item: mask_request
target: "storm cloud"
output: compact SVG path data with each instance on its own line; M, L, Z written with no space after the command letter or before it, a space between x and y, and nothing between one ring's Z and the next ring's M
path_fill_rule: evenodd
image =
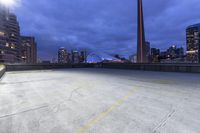
M63 46L69 49L86 49L90 51L101 51L110 54L120 54L126 56L136 53L137 37L137 0L36 0L32 1L28 0L21 0L21 5L14 9L17 14L21 29L21 33L35 36L38 44L38 52L40 57L44 59L49 59L56 56L57 50L58 48ZM188 25L194 24L200 22L200 13L199 11L200 7L199 0L151 0L153 1L143 0L146 36L146 40L151 42L151 47L155 47L165 49L170 46L168 45L174 44L185 47L186 44L185 39L185 30Z

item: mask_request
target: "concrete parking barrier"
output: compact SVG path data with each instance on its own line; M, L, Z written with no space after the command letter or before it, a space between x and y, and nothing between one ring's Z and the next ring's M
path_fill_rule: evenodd
M183 72L196 73L200 73L200 64L135 64L127 63L124 64L120 63L122 64L116 63L103 63L102 66L102 68L120 69L130 69L134 70L151 71L155 71L172 72Z
M123 63L101 63L93 64L81 63L79 64L44 64L28 65L24 65L20 64L16 65L10 64L11 65L6 65L6 71L15 71L34 70L41 70L54 69L58 69L75 68L101 68L120 69L129 69L133 70L150 71L154 71L173 72L183 72L196 73L200 73L200 64L141 64Z
M7 64L6 67L6 71L18 71L33 70L42 70L55 69L59 69L74 68L91 68L94 66L91 64L79 63L81 64L33 64L35 65L28 64L30 65L24 64L25 65L21 64L22 65L18 64L17 65L13 64Z
M0 80L1 78L4 74L6 70L5 65L0 65Z

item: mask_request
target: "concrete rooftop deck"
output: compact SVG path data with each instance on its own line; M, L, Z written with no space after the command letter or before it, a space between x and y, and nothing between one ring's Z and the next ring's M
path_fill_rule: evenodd
M125 70L99 69L68 69L64 70L59 70L39 71L7 72L0 82L0 133L200 133L200 74L178 73L152 72Z

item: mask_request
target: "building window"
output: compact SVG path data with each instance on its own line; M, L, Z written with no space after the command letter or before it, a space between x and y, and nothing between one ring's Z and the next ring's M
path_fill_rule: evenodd
M199 40L195 40L196 45L198 42L199 44Z
M4 36L5 34L5 33L0 31L0 36Z
M4 54L6 52L2 51L1 50L1 54Z
M15 44L11 44L11 49L15 49Z
M9 47L9 43L6 43L6 47Z

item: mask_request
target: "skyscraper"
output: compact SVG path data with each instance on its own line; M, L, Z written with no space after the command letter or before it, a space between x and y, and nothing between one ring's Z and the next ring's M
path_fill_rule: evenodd
M5 63L9 62L10 63L19 62L21 61L20 54L20 29L19 24L17 20L17 17L13 14L9 12L9 9L0 4L0 62L5 62Z
M69 62L68 61L68 57L67 50L63 47L61 47L58 51L58 63L62 63L61 64Z
M158 63L159 62L160 50L161 49L151 48L151 63Z
M144 26L143 13L143 9L142 0L138 0L138 37L137 41L138 39L137 46L137 63L146 63L147 57L146 58L145 47L146 43L145 38Z
M0 4L0 62L5 62L5 53L6 45L9 45L5 42L7 42L8 36L6 30L6 20L8 13L5 7Z
M72 50L71 54L72 52L72 63L80 63L80 59L79 52L75 50Z
M151 53L150 42L147 42L146 40L143 50L144 48L144 56L143 63L150 63L150 55Z
M7 29L9 37L9 46L11 49L11 50L16 52L16 56L15 54L16 59L15 61L19 62L21 61L20 54L21 47L20 44L20 30L19 23L18 23L16 15L12 13L10 13L8 17L7 25Z
M82 63L86 63L87 52L85 51L81 51L80 54L80 62Z
M6 21L7 15L8 17L8 13L7 9L0 4L0 44L2 48L4 44L5 47L7 38L6 27L6 23L5 23Z
M22 36L21 37L21 54L20 54L22 59L24 63L31 64L33 64L37 63L37 45L35 41L35 38L34 37Z
M187 60L190 62L196 63L200 63L200 24L194 24L196 25L192 25L188 27L187 27L186 32L187 48L187 52L186 50L187 56Z

